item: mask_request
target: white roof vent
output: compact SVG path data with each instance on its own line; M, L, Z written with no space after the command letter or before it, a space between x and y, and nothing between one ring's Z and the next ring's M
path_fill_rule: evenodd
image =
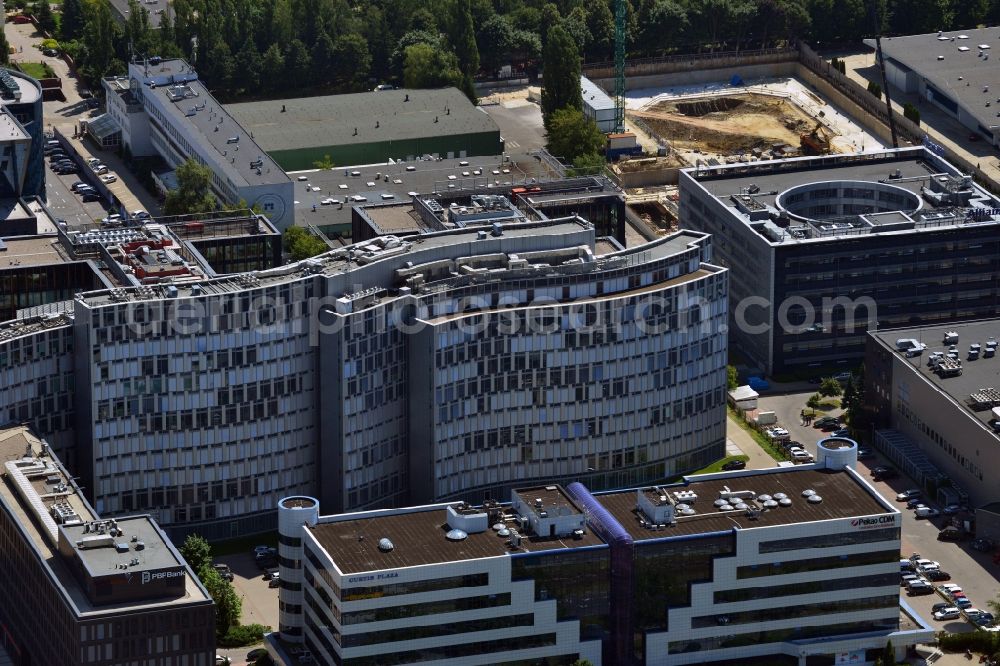
M446 538L450 541L456 542L465 540L469 536L465 531L458 529L452 529L446 534Z
M774 508L778 506L778 504L775 500L771 499L763 502L763 506L766 508Z
M801 493L803 497L807 497L807 498L815 495L816 494L814 490L810 489L805 489Z
M785 507L792 506L792 502L789 498L785 497L778 500L779 505Z
M822 497L816 494L812 494L806 499L810 503L817 504L823 502Z
M390 552L394 550L394 546L390 539L384 537L379 540L378 545L378 549L382 552Z

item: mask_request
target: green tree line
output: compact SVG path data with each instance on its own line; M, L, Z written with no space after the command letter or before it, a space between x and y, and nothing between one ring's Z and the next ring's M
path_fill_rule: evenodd
M301 89L313 92L346 92L371 89L376 81L415 86L457 85L472 96L472 79L495 77L505 65L531 76L540 70L549 36L557 26L574 42L584 63L611 60L614 41L614 0L174 0L175 19L166 14L151 17L141 3L132 2L125 25L115 22L107 0L63 0L57 32L92 83L104 75L122 72L130 55L184 56L214 90L256 98ZM800 39L815 43L855 43L880 28L885 35L923 33L1000 22L1000 0L625 0L628 58L766 47Z

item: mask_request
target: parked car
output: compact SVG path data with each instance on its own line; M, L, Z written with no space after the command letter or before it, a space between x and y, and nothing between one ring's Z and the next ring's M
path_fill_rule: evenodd
M850 435L849 430L845 428L834 431L831 436L838 437L849 437Z
M951 605L940 610L933 612L934 619L939 621L956 619L961 616L961 610L958 608Z
M266 649L262 648L257 648L250 651L246 656L246 661L250 662L254 662L264 657L268 654Z
M280 573L276 573L269 579L268 588L276 588L280 586Z
M94 191L89 191L84 193L82 197L82 201L86 203L89 202L97 202L101 200L101 195Z
M931 594L934 592L933 587L928 584L924 585L913 585L908 587L908 594L913 596Z
M900 558L899 562L900 564L900 569L901 573L910 572L914 570L915 566L911 560L907 559Z
M108 173L109 170L108 167L102 164L99 164L93 167L93 171L98 175L102 175Z
M841 424L838 422L828 422L820 426L819 429L824 432L832 433L836 431L841 429Z
M874 481L880 481L897 477L898 473L895 469L888 467L877 467L872 470L871 474Z
M897 494L896 499L898 501L907 501L911 499L921 497L922 493L919 489L907 489Z
M906 503L906 509L915 509L919 506L923 506L923 499L919 497L910 499Z
M47 48L42 51L44 55L51 57L59 57L59 52L55 49L51 48Z
M837 417L829 416L824 416L817 419L813 422L814 427L819 427L830 424L839 425L841 420Z
M961 541L967 536L963 530L953 526L947 526L938 533L937 538L940 541Z
M971 608L973 603L966 598L962 597L956 597L954 601L956 606L962 609Z
M256 555L262 553L268 553L276 551L273 547L264 545L259 545L254 547L253 552Z
M746 461L738 459L734 459L729 461L722 466L722 470L727 471L741 470L746 468Z
M101 181L107 184L113 183L113 182L117 181L117 176L113 174L106 174L101 176L100 177Z
M100 160L98 158L92 157L86 160L88 165L92 168L97 165L100 164Z
M218 574L224 579L231 582L234 580L234 575L230 568L227 564L222 563L213 564L213 567Z
M932 612L936 612L941 610L945 608L954 607L948 602L939 602L934 604L931 608Z
M748 386L755 391L765 391L770 389L769 382L764 378L754 376L756 377L749 377L747 381Z
M941 511L946 515L954 515L962 511L961 505L957 504L947 504Z
M146 220L151 218L150 214L144 210L138 209L139 210L132 211L130 215L133 219L142 220Z
M851 372L842 372L834 375L833 379L842 384L852 381L853 376Z
M59 167L53 170L59 175L66 175L78 173L79 169L76 165L68 164Z
M79 188L84 187L91 187L83 181L75 181L70 187L71 191L78 192Z
M859 448L857 454L858 459L862 460L870 458L874 455L870 449L864 448Z
M936 582L943 581L947 581L951 579L950 573L938 569L927 571L925 574L929 581Z
M215 666L230 666L231 662L231 658L227 656L216 654L215 661Z
M915 518L920 519L928 519L937 517L941 514L936 508L920 505L915 508Z
M977 538L972 542L971 547L975 550L982 552L989 552L994 549L994 545L992 541L988 539L984 538Z

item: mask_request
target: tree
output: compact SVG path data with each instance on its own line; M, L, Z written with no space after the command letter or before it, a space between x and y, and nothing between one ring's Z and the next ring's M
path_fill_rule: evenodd
M477 45L469 0L455 0L453 7L452 27L450 37L450 42L453 46L462 73L470 79L476 76L479 69L480 59L479 50Z
M125 23L124 34L125 43L132 54L143 56L153 55L152 51L156 40L151 28L148 11L135 0L129 0L128 8L128 16Z
M198 571L198 576L215 603L216 632L218 636L223 636L229 632L230 628L238 625L242 610L242 603L233 586L230 582L222 578L220 574L209 564Z
M730 390L736 389L738 386L738 372L735 366L727 365L727 389Z
M10 48L4 30L0 29L0 64L5 65L9 64L10 53L9 52Z
M293 39L289 45L285 61L288 82L290 87L295 87L309 80L309 76L311 69L311 57L304 43L298 39Z
M577 659L573 664L572 666L593 666L592 662L588 660L584 659Z
M332 170L335 165L331 158L330 154L325 154L321 160L317 160L313 162L313 166L318 169L328 170Z
M272 43L265 52L262 59L260 80L262 85L276 87L283 85L285 69L285 59L277 43Z
M103 0L89 6L87 18L83 33L82 40L85 56L85 62L82 68L85 77L93 83L98 82L111 71L111 66L115 55L116 25L112 16L107 0Z
M338 77L344 86L350 89L359 89L368 78L371 66L371 57L369 53L368 44L364 37L357 33L349 33L338 37L332 45L332 60L338 72Z
M59 37L60 41L70 41L79 38L82 34L85 23L85 17L84 8L82 0L62 0L61 9L61 15Z
M806 402L807 406L814 410L819 408L821 406L822 402L821 396L817 393L813 393Z
M557 110L569 108L574 109L582 109L582 95L580 85L581 65L580 56L575 43L567 31L562 26L556 26L549 31L548 40L543 50L544 76L544 84L541 97L541 108L546 129L549 129L551 118Z
M514 31L508 19L504 16L494 15L481 25L478 33L477 42L481 48L483 68L491 74L495 75L500 66L507 63L514 43Z
M818 392L821 396L828 397L833 397L841 395L843 391L841 384L835 379L831 377L827 377L822 379Z
M657 50L666 50L676 46L688 27L688 13L684 6L675 0L655 0L649 7L648 12L642 21L642 41Z
M197 534L190 534L181 546L179 550L181 555L195 573L200 572L203 568L210 567L212 563L211 547L207 540Z
M606 140L593 120L585 117L581 110L574 108L564 108L554 112L551 117L547 134L547 146L550 153L569 162L573 162L582 155L603 154L605 150Z
M575 176L597 175L601 174L606 164L606 160L604 154L594 153L581 154L572 160L572 169L567 170L568 175Z
M33 12L40 28L45 32L54 36L56 29L56 20L48 0L39 0L35 6Z
M404 62L404 85L409 88L434 88L446 86L461 86L463 77L454 54L440 47L436 47L426 44L416 44L406 48Z
M175 215L213 211L216 207L216 200L210 192L210 187L212 172L210 168L190 158L176 168L175 172L179 187L167 193L163 208L165 215Z
M207 58L206 78L212 82L213 86L226 89L231 88L236 70L236 62L232 56L229 46L221 37L208 49Z
M887 666L894 666L896 661L895 652L891 640L888 640L883 650L881 658L882 662Z
M284 232L283 239L283 244L285 249L291 256L293 260L298 261L312 257L327 251L330 249L323 240L318 237L307 232L304 228L294 226L289 228Z
M262 67L262 60L253 38L248 38L238 53L236 58L240 65L234 73L234 85L247 91L259 87Z
M869 81L867 85L867 89L871 94L877 98L881 99L882 93L881 86L877 82L873 81Z
M920 121L920 112L912 103L906 102L903 106L903 111L904 117L919 125Z
M615 29L614 18L606 0L595 0L588 4L586 12L586 23L590 37L587 50L588 61L605 61L613 58L614 35Z

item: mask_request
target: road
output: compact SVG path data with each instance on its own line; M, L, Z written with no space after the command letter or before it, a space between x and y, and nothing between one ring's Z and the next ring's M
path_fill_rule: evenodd
M84 173L63 175L58 175L49 170L46 174L46 182L47 206L56 218L65 220L70 228L79 229L92 226L107 214L104 202L95 202L83 203L80 197L70 190L70 186L77 181L93 182L93 176Z
M268 587L268 581L262 580L263 572L257 567L252 552L214 557L215 562L228 564L234 575L233 584L242 602L242 615L240 620L242 624L258 623L278 630L278 589ZM229 649L218 649L217 653L231 658L233 666L242 666L246 664L245 657L252 647Z
M777 417L779 425L789 431L791 439L800 442L809 453L816 456L816 442L829 434L811 426L802 425L800 413L806 407L806 403L817 387L813 386L811 390L777 394L765 393L758 398L758 411L774 411ZM818 410L818 415L840 416L844 411L839 408L827 410Z

